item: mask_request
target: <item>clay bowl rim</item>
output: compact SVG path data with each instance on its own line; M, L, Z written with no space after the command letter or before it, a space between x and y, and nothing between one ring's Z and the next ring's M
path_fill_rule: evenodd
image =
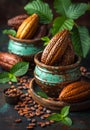
M37 54L35 54L34 58L34 62L37 63L35 64L41 67L47 68L49 70L54 70L52 69L58 70L58 69L62 70L66 70L70 68L71 69L77 67L81 62L81 57L76 55L77 59L78 58L76 62L70 65L62 66L55 66L45 65L45 64L41 62L39 58L41 58L42 51L38 52Z
M8 35L9 38L14 41L22 43L25 42L25 44L31 44L29 43L33 44L31 43L35 44L37 44L35 43L41 41L41 38L29 39L21 39L11 36L13 35Z
M73 103L69 103L61 101L56 101L48 99L43 98L38 95L37 96L37 92L36 94L34 90L35 84L38 84L35 82L35 78L34 78L30 81L29 86L28 93L30 93L32 97L35 101L43 106L44 106L52 110L59 110L63 107L66 106L70 106L70 111L85 111L85 110L90 108L90 104L88 107L88 103L90 103L90 100L86 100L81 102Z

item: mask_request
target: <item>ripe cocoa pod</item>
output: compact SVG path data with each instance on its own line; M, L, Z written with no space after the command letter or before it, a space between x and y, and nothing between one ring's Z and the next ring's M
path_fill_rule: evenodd
M59 58L58 64L62 66L64 66L69 65L74 63L75 58L75 54L71 40L68 38L67 43L68 41L68 45L61 59Z
M36 32L33 37L33 39L38 38L40 38L46 35L48 30L47 25L43 24L42 25L40 24L37 31Z
M52 65L59 59L57 58L61 58L64 53L66 49L68 44L67 44L66 40L67 41L69 35L69 31L67 30L63 30L65 31L62 31L58 33L51 39L49 43L44 50L41 57L41 62L47 65Z
M25 19L18 29L17 32L16 37L22 39L27 39L32 37L36 31L39 23L39 16L36 14L34 14Z
M18 56L17 55L6 52L0 52L0 66L4 69L8 71L14 66L12 65L14 65L19 62L23 60Z
M84 101L90 98L90 83L85 81L79 81L72 83L66 86L61 92L59 96L59 98L62 102L63 101L71 103L79 102Z
M22 15L18 15L8 20L7 24L9 24L7 25L15 29L16 31L22 23L28 16L27 14L20 14Z

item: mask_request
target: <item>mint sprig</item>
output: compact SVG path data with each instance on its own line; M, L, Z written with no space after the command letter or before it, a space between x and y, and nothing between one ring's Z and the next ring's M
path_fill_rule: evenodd
M45 36L40 39L44 42L44 46L47 46L50 40L51 39L47 36Z
M53 22L53 27L52 25L51 31L52 35L55 35L56 33L61 31L65 29L70 31L70 29L71 31L74 25L74 20L69 18L67 18L64 16L59 16L61 17L56 17Z
M20 76L24 75L27 71L29 67L29 63L27 62L19 62L13 66L10 71L10 73L15 75L16 76Z
M17 79L15 75L11 73L8 73L10 81L15 82L17 82Z
M40 23L45 24L47 24L51 22L53 18L53 14L51 8L50 10L49 4L40 0L33 0L31 3L30 1L27 5L26 4L24 8L30 16L31 15L34 13L37 13L39 15L40 19Z
M10 81L9 73L7 72L2 72L4 73L0 73L0 83L5 83Z
M88 3L74 3L70 0L54 0L54 7L56 11L60 16L55 18L53 22L52 28L51 29L51 33L53 37L56 33L66 29L67 30L71 31L72 33L71 32L72 41L74 48L75 53L77 53L77 55L82 56L80 57L86 58L87 55L90 49L90 37L89 30L85 27L77 25L76 20L81 16L85 14L90 8L90 4Z
M0 83L6 83L10 81L15 82L17 82L17 77L19 76L23 76L23 75L27 73L25 72L27 72L29 67L29 63L27 62L19 62L13 66L10 70L10 72L4 72L0 73Z
M83 15L84 13L85 15L85 13L88 9L88 4L84 3L72 3L69 7L67 11L66 10L66 15L67 17L72 19L76 19Z
M68 18L75 19L79 18L81 16L88 10L89 6L89 4L85 3L72 3L71 0L66 0L68 1L64 0L55 0L54 3L54 8L55 8L57 13L59 13L59 14L64 16Z
M37 94L43 98L48 99L48 97L46 93L44 92L38 91Z
M15 37L16 35L16 31L12 29L5 29L4 31L3 29L3 34L6 34L11 35Z
M72 121L70 117L68 116L69 114L70 106L66 106L62 108L60 113L55 113L49 116L48 119L51 120L57 121L60 122L58 121L62 122L62 123L67 125L70 126L72 125Z
M72 36L71 34L72 41L74 48L75 52L80 56L85 58L87 55L90 49L90 35L87 28L84 26L78 26L78 28L74 28L72 31Z
M54 0L54 7L57 13L60 13L58 14L62 15L66 17L66 13L68 9L71 4L71 0Z

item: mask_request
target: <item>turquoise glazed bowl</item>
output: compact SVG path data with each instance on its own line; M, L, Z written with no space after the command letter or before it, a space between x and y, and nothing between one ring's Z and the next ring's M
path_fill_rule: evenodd
M65 66L52 66L46 65L42 63L41 64L41 60L40 62L42 52L40 52L36 54L34 58L35 64L36 64L34 72L34 75L36 83L40 86L43 91L47 93L48 96L55 97L59 97L57 96L61 93L60 92L63 88L64 87L68 84L75 81L79 80L81 76L80 68L81 58L76 56L74 64L69 65Z
M28 61L32 61L34 59L34 55L40 51L42 51L44 47L43 44L40 39L35 39L31 40L27 39L29 40L25 39L27 40L23 39L19 39L14 37L10 35L9 36L9 41L8 48L8 52L21 56L24 60Z

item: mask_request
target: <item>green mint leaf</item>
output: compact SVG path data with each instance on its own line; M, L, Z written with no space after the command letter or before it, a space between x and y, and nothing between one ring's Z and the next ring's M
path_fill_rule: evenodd
M55 0L54 3L54 7L56 10L56 12L64 16L66 16L66 13L68 9L71 4L71 0Z
M74 48L75 52L80 56L85 58L87 55L90 49L90 36L89 32L87 28L83 26L79 26L78 28L74 28L72 32L72 41Z
M47 100L48 97L46 93L42 92L37 92L37 94L43 98L46 98Z
M57 114L59 113L55 113L49 116L48 118L49 120L60 121L64 124L68 125L68 126L72 125L72 120L67 116L69 113L70 106L66 106L61 109L61 113Z
M57 121L61 121L62 119L61 115L57 113L51 115L47 118L50 120Z
M9 77L9 73L7 72L2 72L4 73L0 73L0 83L5 83L10 81Z
M10 81L15 82L17 82L17 79L15 75L10 73L9 72L9 77Z
M51 34L54 35L58 32L59 32L65 29L69 30L73 30L72 29L74 25L74 23L73 19L71 19L61 16L63 17L58 17L54 20L53 25L51 30Z
M63 118L63 120L61 122L66 125L71 126L72 124L72 120L68 117L67 117Z
M28 3L24 8L30 16L31 15L34 13L37 13L39 15L40 19L40 23L47 24L51 22L53 18L53 14L51 9L50 8L48 4L40 0L33 0L33 1Z
M16 76L24 76L22 75L26 74L26 72L27 72L29 67L29 63L27 62L19 62L13 66L10 71L10 73L14 74Z
M5 29L4 31L3 29L3 34L6 34L11 35L15 37L16 35L16 31L12 29L7 30L9 29Z
M70 106L66 106L62 108L61 111L61 115L64 117L66 117L69 113Z
M85 13L88 9L88 4L84 3L74 3L76 4L71 4L68 9L66 13L67 17L71 19L76 19L83 15L84 13L85 15Z
M47 46L50 40L51 39L47 36L45 36L40 39L43 41L44 41L44 46Z

